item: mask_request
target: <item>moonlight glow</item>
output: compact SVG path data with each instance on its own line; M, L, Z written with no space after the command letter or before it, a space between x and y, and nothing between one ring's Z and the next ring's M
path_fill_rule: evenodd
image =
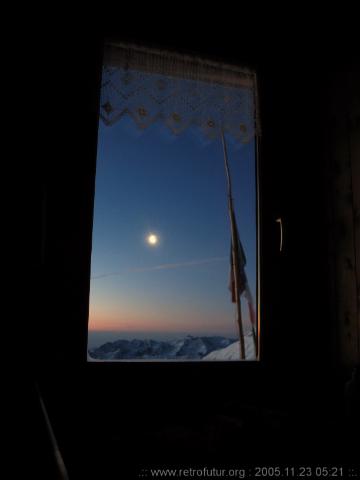
M158 244L158 236L154 234L149 234L147 238L147 242L149 245L154 246Z

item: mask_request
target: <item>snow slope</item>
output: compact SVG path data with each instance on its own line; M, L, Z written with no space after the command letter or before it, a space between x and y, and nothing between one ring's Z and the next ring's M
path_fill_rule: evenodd
M203 361L229 361L240 360L240 343L241 342L237 341L224 348L217 350L215 350L210 353L202 358ZM252 336L245 336L245 352L246 360L256 360L255 352L255 348Z

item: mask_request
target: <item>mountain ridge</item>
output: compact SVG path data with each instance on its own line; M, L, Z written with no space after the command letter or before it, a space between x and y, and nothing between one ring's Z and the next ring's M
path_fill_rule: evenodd
M168 360L180 359L179 360L189 359L200 360L212 352L217 350L221 350L236 342L237 338L229 338L221 336L199 336L187 335L187 336L169 341L148 339L143 340L135 339L130 340L120 339L113 342L107 342L100 346L88 350L90 360L105 360L109 361L116 360L136 360L140 359L149 360L155 359Z

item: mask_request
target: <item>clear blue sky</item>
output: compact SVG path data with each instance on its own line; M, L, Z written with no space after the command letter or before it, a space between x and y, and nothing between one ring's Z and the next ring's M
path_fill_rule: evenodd
M234 306L231 302L229 288L230 230L222 145L220 139L209 141L194 127L175 137L163 124L157 123L143 131L139 130L131 118L126 116L109 128L100 121L99 132L92 255L89 331L89 344L100 331L102 340L113 338L171 338L185 334L238 336ZM227 136L229 160L232 175L234 203L240 236L247 256L246 271L254 298L256 293L256 193L254 143L241 145ZM146 235L153 232L159 236L159 244L153 248L146 243ZM248 314L244 304L243 312L246 320Z

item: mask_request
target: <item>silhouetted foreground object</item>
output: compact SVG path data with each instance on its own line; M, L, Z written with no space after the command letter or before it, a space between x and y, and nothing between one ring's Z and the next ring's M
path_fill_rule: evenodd
M68 476L45 406L44 402L37 387L33 384L26 384L26 389L23 390L17 389L16 407L12 406L16 412L16 419L13 425L12 429L15 436L16 451L16 458L8 473L10 477L3 478L32 478L40 480L68 480Z

